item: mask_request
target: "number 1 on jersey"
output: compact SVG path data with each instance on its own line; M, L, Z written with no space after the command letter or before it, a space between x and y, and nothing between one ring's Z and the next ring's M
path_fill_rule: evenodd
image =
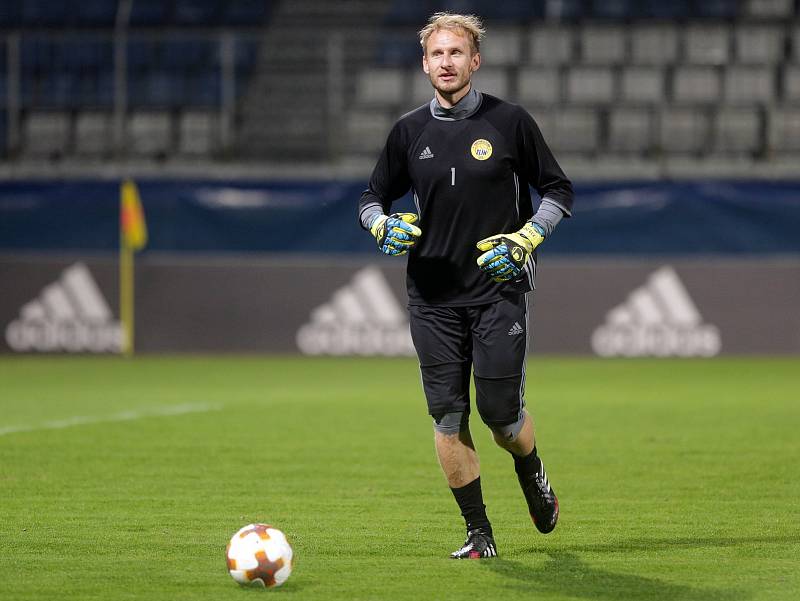
M455 186L455 182L456 176L455 171L455 167L451 167L451 186Z

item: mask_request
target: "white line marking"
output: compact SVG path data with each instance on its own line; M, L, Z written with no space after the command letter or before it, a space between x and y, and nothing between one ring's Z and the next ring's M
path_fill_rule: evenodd
M76 416L58 420L50 421L34 425L28 425L12 426L0 428L0 436L17 433L32 432L36 431L62 429L82 425L131 421L152 417L172 416L221 410L222 405L206 404L182 404L176 405L156 407L151 409L131 410L105 416Z

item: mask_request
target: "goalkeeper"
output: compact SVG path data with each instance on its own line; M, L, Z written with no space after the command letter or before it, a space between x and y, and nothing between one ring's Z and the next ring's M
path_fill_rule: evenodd
M539 455L533 422L525 407L525 362L530 335L527 297L534 287L537 247L547 239L562 218L571 215L573 188L547 146L534 119L523 109L473 88L470 77L480 66L479 46L484 30L475 16L436 13L420 32L424 70L435 92L432 101L401 117L392 129L359 205L359 223L375 237L379 249L387 255L408 255L407 278L411 334L418 357L438 459L466 524L466 542L450 555L454 558L484 558L497 556L497 547L482 496L478 457L469 427L471 377L475 384L475 407L482 421L490 428L496 443L510 453L529 512L538 531L552 532L558 518L558 502ZM417 212L392 213L392 202L412 190ZM529 185L542 199L534 213Z

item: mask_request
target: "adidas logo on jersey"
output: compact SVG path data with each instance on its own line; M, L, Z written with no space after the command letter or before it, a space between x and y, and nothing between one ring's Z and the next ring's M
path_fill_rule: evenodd
M414 352L407 316L378 267L370 266L358 271L347 284L336 291L330 300L312 311L310 321L302 326L297 333L296 342L302 353L310 355L362 355L413 356Z
M519 335L524 333L524 329L522 327L519 323L520 322L515 322L508 332L508 335L511 336Z
M713 356L719 353L721 346L720 334L715 326L703 323L699 311L675 271L668 265L651 274L644 285L631 292L626 301L607 312L605 323L594 331L591 341L594 352L601 356Z
M46 286L37 298L25 304L20 310L20 317L9 324L6 329L6 341L11 349L21 352L29 351L52 352L62 351L71 352L120 352L123 338L121 323L113 319L111 310L86 265L78 262L64 270L58 281Z
M418 158L421 159L430 159L435 157L435 156L432 152L429 146L426 146L425 148L420 154Z

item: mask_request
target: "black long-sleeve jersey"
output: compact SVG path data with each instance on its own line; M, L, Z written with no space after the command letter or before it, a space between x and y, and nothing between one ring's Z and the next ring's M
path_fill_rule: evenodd
M550 199L562 208L567 215L571 213L573 198L572 186L553 156L533 118L523 108L483 93L480 107L470 116L460 120L436 119L427 104L401 117L390 132L385 146L359 203L359 215L378 204L389 215L392 202L412 189L420 219L421 237L408 256L407 279L409 303L414 305L474 306L497 301L506 293L532 290L535 267L523 271L518 279L498 284L477 268L476 259L480 254L475 243L488 236L518 230L534 214L528 183L544 198Z

